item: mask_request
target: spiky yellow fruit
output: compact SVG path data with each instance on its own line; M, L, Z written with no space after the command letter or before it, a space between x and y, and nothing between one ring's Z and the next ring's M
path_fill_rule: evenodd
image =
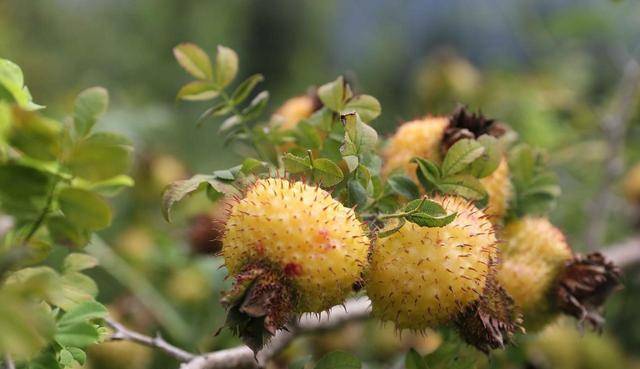
M280 271L293 287L295 299L294 308L297 312L319 312L342 302L351 290L354 282L358 281L366 264L370 242L363 225L356 217L353 210L345 207L324 190L298 182L272 178L258 180L246 193L245 197L232 204L223 239L223 254L226 265L231 275L239 275L250 263L265 263Z
M395 322L396 326L401 329L423 330L449 321L482 295L492 263L496 256L496 241L492 225L487 219L484 213L462 198L449 196L432 199L444 207L448 213L457 212L454 222L442 227L422 227L408 222L397 232L386 238L379 239L372 253L370 269L367 278L367 290L373 304L373 314L382 320Z
M410 160L414 157L421 157L436 161L441 161L441 144L445 131L449 124L449 117L438 117L430 116L402 124L391 138L383 153L384 163L382 170L383 175L387 175L393 171L400 168L408 175L415 179L416 164L410 163Z
M633 203L640 204L640 163L638 163L625 175L623 186L625 195L628 200Z
M286 100L281 107L276 110L274 117L279 121L282 128L288 130L294 128L298 122L309 117L317 108L317 103L313 97L308 95L300 95Z
M549 322L555 315L552 311L550 294L556 281L566 262L572 259L572 252L561 231L550 223L546 218L526 217L507 224L500 236L504 241L501 246L502 252L502 261L498 271L498 278L500 282L523 312L525 325L528 330L537 330Z
M509 201L513 193L513 188L509 176L509 168L506 158L503 157L495 171L488 176L481 179L481 182L489 196L489 200L487 206L484 210L485 213L494 224L500 223L507 211Z

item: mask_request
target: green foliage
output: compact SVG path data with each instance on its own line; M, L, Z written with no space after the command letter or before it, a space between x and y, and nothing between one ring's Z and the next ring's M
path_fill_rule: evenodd
M363 366L358 358L350 354L344 352L338 351L334 351L323 356L318 362L314 368L317 369L359 369Z

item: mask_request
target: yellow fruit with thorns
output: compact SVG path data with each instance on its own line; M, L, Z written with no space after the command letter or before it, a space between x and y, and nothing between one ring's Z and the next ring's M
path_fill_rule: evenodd
M274 114L274 118L280 123L280 127L286 130L292 129L296 126L298 122L311 116L314 111L318 109L318 103L316 98L315 100L312 96L306 95L300 95L286 100L280 108L278 108Z
M489 196L487 207L484 210L485 213L494 224L500 223L506 214L508 208L508 204L513 193L513 187L509 177L509 168L506 158L503 157L495 171L488 176L481 179L481 184L483 185Z
M416 173L416 164L410 163L410 160L414 157L420 157L432 160L438 162L441 160L441 144L445 131L449 124L449 117L442 117L430 116L402 124L391 138L383 153L384 163L382 170L383 175L386 176L396 169L400 169L417 181Z
M292 312L320 312L344 301L355 283L359 281L367 261L370 242L363 224L357 219L353 210L344 206L324 190L299 182L271 178L259 180L249 188L243 198L232 204L223 239L223 257L230 274L236 277L236 285L227 298L227 306L237 304L240 312L255 318L266 317L265 326L271 333L287 321Z
M454 221L442 227L422 227L410 222L405 223L399 231L386 238L379 239L372 253L370 269L367 275L367 291L372 301L373 315L385 321L393 321L399 329L421 330L449 322L471 304L478 300L482 295L489 275L492 270L492 262L496 257L496 240L492 226L483 212L461 197L448 196L433 198L449 213L458 213Z
M553 285L567 262L573 258L571 249L561 231L550 223L546 218L526 217L507 224L500 236L505 242L501 245L502 255L502 261L498 273L498 279L523 312L525 324L528 330L537 330L554 318L549 295Z

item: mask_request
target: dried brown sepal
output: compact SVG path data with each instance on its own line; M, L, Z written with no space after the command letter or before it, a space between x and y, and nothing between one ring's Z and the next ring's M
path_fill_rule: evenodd
M474 113L469 112L466 107L461 105L453 113L450 117L448 129L446 129L442 143L442 150L445 152L458 141L465 138L474 139L486 134L493 136L497 138L502 136L508 131L508 127L503 123L485 117L480 112Z
M465 308L456 318L454 322L462 338L469 344L474 346L479 350L488 355L491 350L505 347L512 342L513 336L517 331L525 332L522 326L522 316L516 309L513 300L492 274L488 278L482 297Z
M235 276L235 283L231 290L223 294L221 301L222 305L228 310L226 322L226 326L236 335L240 337L247 346L257 353L277 330L283 328L292 318L294 296L290 287L281 272L269 266L255 263L247 265L243 272Z
M217 254L221 251L222 245L221 238L224 231L224 223L218 219L216 219L209 214L199 214L190 219L189 227L187 232L187 236L192 253L207 255Z
M600 330L604 322L604 318L600 314L603 304L610 295L620 287L621 270L614 264L597 251L584 256L578 254L571 260L567 262L563 271L558 280L558 285L555 291L556 304L559 309L566 314L576 317L582 325L586 321L594 330Z

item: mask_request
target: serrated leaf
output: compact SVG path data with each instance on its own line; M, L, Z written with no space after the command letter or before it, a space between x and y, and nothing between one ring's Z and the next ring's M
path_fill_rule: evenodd
M253 158L246 158L243 162L241 166L240 171L245 175L258 173L263 171L268 168L267 167L267 163L261 161Z
M367 191L359 181L351 179L348 183L349 198L352 204L356 205L360 209L364 207L367 203L368 199L368 195Z
M81 349L74 347L68 347L67 350L71 353L73 357L80 365L84 365L86 361L86 353Z
M378 100L374 97L369 95L357 95L348 101L343 109L343 113L354 112L358 113L361 119L365 122L369 122L373 120L379 116L381 112L381 105Z
M357 113L352 113L343 115L341 115L345 130L345 141L341 151L342 155L347 156L356 154L360 154L374 150L377 144L378 138L377 132L370 126L362 122Z
M426 213L431 215L436 216L446 215L446 210L439 204L431 200L421 199L417 199L411 201L404 206L403 211L408 212L416 210L419 212Z
M216 82L220 88L227 86L235 77L238 71L238 57L235 51L225 46L220 45L217 47L216 62L216 69L215 78Z
M327 354L322 357L318 362L315 367L315 369L360 369L362 365L360 360L356 357L352 355L345 352L338 351L334 351Z
M52 119L47 118L36 113L17 109L13 109L13 126L9 138L9 142L14 148L35 159L46 161L53 161L57 159L61 150L62 125L58 122Z
M481 200L487 196L487 193L480 181L476 178L467 174L460 174L444 178L439 182L439 189L445 193L458 195L470 200Z
M105 200L100 196L92 192L75 188L66 188L60 192L58 199L59 206L62 212L71 223L78 227L89 230L98 230L109 226L111 222L111 209Z
M467 139L462 139L455 143L447 152L442 164L442 170L443 176L450 176L458 173L462 171L470 164L481 156L485 150L485 148L475 140Z
M335 112L340 112L343 108L345 104L345 100L347 99L347 89L343 77L339 76L336 80L323 85L318 88L317 92L319 98L326 107Z
M262 112L266 106L269 99L269 91L262 91L254 97L248 106L241 111L242 115L245 120L251 120L257 118Z
M131 165L132 161L132 148L130 142L123 136L117 134L104 132L97 132L80 141L72 151L67 160L66 165L73 174L89 181L100 181L107 180L127 172Z
M178 90L177 99L192 101L203 101L210 100L216 98L219 94L219 89L217 85L212 82L206 81L193 81L183 86L179 91Z
M197 120L196 125L199 126L207 119L213 116L222 116L232 111L233 107L225 101L221 101L216 104L208 109L203 113L201 115Z
M31 111L40 109L44 107L34 103L28 89L24 84L24 77L22 71L18 65L6 59L0 58L0 101L5 100L10 102L14 102L23 109Z
M257 84L265 80L262 74L254 74L243 81L234 91L231 97L231 101L236 105L242 103L250 94L257 85Z
M211 175L196 175L188 179L177 181L167 186L163 193L162 206L162 212L166 221L171 222L171 211L174 205L185 197L202 188L205 184L212 187L211 191L215 191L220 196L227 194L232 194L237 192L235 188L230 185L217 180L215 176Z
M316 181L325 187L331 187L339 183L344 179L344 175L342 171L335 163L328 159L323 158L313 160L313 175Z
M198 46L192 43L183 43L173 48L174 55L180 65L190 74L194 77L200 79L212 79L213 76L211 62L207 54Z
M357 169L359 165L359 159L357 156L353 155L348 155L343 157L343 159L345 162L350 173Z
M107 308L103 305L95 301L87 301L79 304L72 309L63 314L58 321L58 328L74 325L83 322L88 322L92 320L105 318L108 314Z
M458 213L452 213L447 215L443 215L435 216L431 214L422 212L418 212L405 217L407 220L420 226L425 227L442 227L452 222L456 217Z
M422 357L415 349L411 348L407 353L405 359L405 369L428 369L427 365Z
M402 196L408 199L417 199L420 195L418 186L408 177L400 174L396 174L388 178L387 182L391 189L394 193Z
M305 156L306 157L301 157L294 155L290 153L285 153L282 158L284 166L286 171L292 174L296 174L308 171L312 169L309 157Z
M90 133L91 130L99 118L106 112L109 101L109 96L107 90L101 87L92 87L81 92L76 98L74 108L74 126L78 136L83 137Z
M488 176L494 172L499 166L502 156L502 151L500 148L500 144L495 137L488 135L483 135L476 140L478 141L485 149L481 156L470 164L467 172L477 178L483 178Z
M86 188L92 191L97 192L105 196L113 196L117 194L121 189L128 187L133 187L135 183L133 179L127 175L117 175L117 176L101 181L89 183Z
M441 179L442 175L440 170L438 166L431 161L419 157L415 157L410 161L417 164L416 175L421 185L422 185L426 192L432 192L439 189L439 183Z
M383 238L388 237L397 232L403 227L406 222L406 218L394 218L389 220L385 223L385 227L378 231L377 238Z
M99 334L95 326L89 323L81 322L68 326L60 327L56 333L54 338L57 343L64 347L76 347L83 348L95 343L99 340Z
M98 260L93 256L87 254L81 253L71 253L65 258L64 263L64 271L74 271L76 272L92 268L98 265Z
M77 364L70 351L67 350L63 348L59 351L58 356L58 361L60 365L64 368L70 367L74 364Z

